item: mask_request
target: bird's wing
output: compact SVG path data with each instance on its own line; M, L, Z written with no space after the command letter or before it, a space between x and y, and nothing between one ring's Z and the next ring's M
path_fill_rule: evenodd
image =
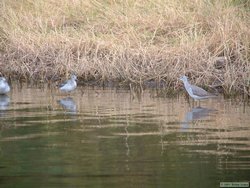
M68 79L67 81L62 82L64 83L59 84L59 87L62 87L68 83Z
M213 95L209 93L202 88L199 87L194 85L191 85L192 90L194 95L203 96L211 96Z

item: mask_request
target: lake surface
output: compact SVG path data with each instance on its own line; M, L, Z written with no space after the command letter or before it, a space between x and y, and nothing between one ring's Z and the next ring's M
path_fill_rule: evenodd
M47 187L154 187L220 187L220 182L245 182L250 180L250 106L239 99L225 99L221 97L212 100L202 101L199 108L197 103L190 105L183 95L173 98L159 98L156 91L144 91L140 96L127 90L91 88L83 88L79 87L69 96L61 93L55 89L51 89L46 86L41 87L24 85L25 86L14 85L8 96L0 96L0 187Z

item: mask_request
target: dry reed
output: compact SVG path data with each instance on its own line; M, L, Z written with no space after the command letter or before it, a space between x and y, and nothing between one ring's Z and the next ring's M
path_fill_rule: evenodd
M193 82L199 85L204 85L222 89L227 94L232 94L236 92L250 94L250 55L250 2L246 0L222 0L218 1L206 0L151 0L147 1L139 0L50 0L23 0L17 1L1 0L0 5L0 74L17 79L25 78L42 80L55 80L74 71L83 82L93 80L102 82L109 81L119 81L125 83L138 84L142 86L152 82L174 89L178 88L177 78L184 74L190 77Z

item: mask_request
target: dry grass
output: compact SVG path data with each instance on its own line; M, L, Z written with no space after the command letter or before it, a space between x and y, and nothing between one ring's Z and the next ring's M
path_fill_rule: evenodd
M250 94L250 9L250 2L246 0L222 0L218 1L208 0L151 0L147 1L139 0L51 0L23 0L17 1L1 0L0 5L0 48L1 52L0 59L0 73L13 78L29 78L43 80L53 80L70 73L74 72L84 81L94 80L99 81L120 81L126 83L138 84L142 86L152 81L166 86L172 89L178 88L177 78L184 74L188 75L193 83L221 88L226 94L231 94L236 91ZM218 57L225 57L221 62Z

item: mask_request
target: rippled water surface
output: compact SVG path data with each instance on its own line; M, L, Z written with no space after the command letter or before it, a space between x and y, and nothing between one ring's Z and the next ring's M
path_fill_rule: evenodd
M5 96L0 96L0 187L120 187L219 187L220 182L244 182L250 180L250 106L239 99L227 100L222 97L212 100L202 101L199 108L197 103L190 105L182 95L176 98L158 98L155 91L146 91L140 96L127 90L123 90L92 88L79 88L70 95L65 95L54 89L31 87L25 86L21 88L17 86L13 86L12 92Z

